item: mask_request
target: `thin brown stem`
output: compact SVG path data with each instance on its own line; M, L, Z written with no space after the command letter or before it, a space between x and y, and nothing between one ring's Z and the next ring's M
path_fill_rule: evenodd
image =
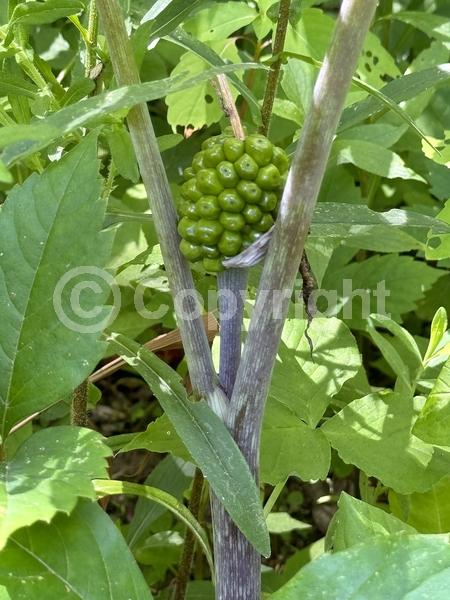
M173 600L184 600L192 568L195 551L195 537L191 529L187 529L184 542L184 546L179 568L176 584L173 596ZM202 495L204 479L202 472L197 468L194 476L189 506L190 511L196 520L198 520Z
M275 59L269 72L261 111L262 123L260 127L260 132L264 135L268 134L279 78L282 61L282 54L284 47L288 23L291 0L280 0L279 11L272 55Z
M240 118L240 117L233 99L226 75L219 75L211 82L217 95L223 111L225 115L229 120L235 137L239 139L244 139L245 135Z

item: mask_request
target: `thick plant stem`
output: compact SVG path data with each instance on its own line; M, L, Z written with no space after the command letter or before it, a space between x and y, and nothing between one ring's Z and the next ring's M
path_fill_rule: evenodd
M96 0L91 0L89 8L88 30L87 35L88 37L86 45L85 77L89 77L92 70L95 66L96 62L96 50L98 34L98 13L96 4Z
M195 537L191 529L188 528L185 535L184 546L177 578L175 589L173 596L173 600L184 600L191 571L194 556L195 546ZM198 520L199 513L204 480L202 472L197 467L192 486L191 499L190 497L189 507L191 514Z
M282 61L281 53L283 52L287 29L291 0L281 0L280 2L277 25L272 55L276 58L269 72L261 111L262 123L260 129L260 133L267 135L268 134L273 107L277 89Z
M245 297L247 285L247 269L240 269L232 268L219 273L218 278L219 302L220 328L220 358L219 381L228 398L231 398L232 393L241 357L241 334Z
M210 350L190 269L179 249L179 236L177 232L177 215L146 103L129 110L127 121L141 173L151 207L165 265L174 300L178 322L194 391L201 396L206 398L213 409L220 413L224 404L224 396L218 384L218 379L213 366ZM105 31L115 75L118 85L131 85L139 82L139 75L128 38L120 8L115 0L97 0L97 8Z
M74 392L72 397L71 412L71 424L81 427L85 427L87 424L87 408L88 386L88 381L86 380L78 386Z
M317 80L309 113L306 119L284 192L279 213L265 263L257 297L230 405L228 425L256 477L258 476L260 433L266 398L282 330L294 284L337 125L365 37L376 9L377 0L343 0L332 43ZM224 537L220 543L221 554L215 558L218 583L217 596L218 600L260 600L260 561L256 551L247 547L244 538L231 522L226 513L221 514Z

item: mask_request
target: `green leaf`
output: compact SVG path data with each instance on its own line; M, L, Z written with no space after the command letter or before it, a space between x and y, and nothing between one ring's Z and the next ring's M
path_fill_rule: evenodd
M80 0L47 0L43 2L32 0L18 4L13 11L9 24L9 29L18 24L27 25L40 25L52 23L59 19L81 13L85 7L84 3Z
M337 294L336 312L342 308L342 315L353 327L364 328L367 317L372 313L391 315L392 319L402 323L402 315L418 308L416 302L424 298L424 291L444 274L441 270L431 267L421 261L417 261L408 256L399 256L395 254L390 254L383 256L374 256L366 260L349 264L343 267L329 268L321 284L324 289L331 290L330 294ZM329 308L329 313L333 314L333 310Z
M321 318L315 317L308 331L313 343L313 354L312 358L308 341L305 336L306 321L299 319L288 319L284 326L270 390L270 395L290 409L313 428L319 422L332 398L341 388L344 382L356 375L361 361L358 349L354 338L344 323L334 318Z
M4 547L9 536L16 530L39 521L50 522L57 512L64 512L68 514L73 510L80 496L95 500L95 493L91 480L95 478L107 477L107 464L105 458L112 453L103 442L102 436L94 431L67 426L60 426L39 431L24 441L11 460L0 464L0 549Z
M210 81L205 81L198 85L193 86L186 90L168 94L165 99L168 108L167 120L175 133L178 125L188 126L198 129L204 126L208 126L220 120L223 116L223 110L218 100ZM172 71L171 77L180 76L184 73L197 74L208 70L208 65L201 57L190 52L186 52ZM232 41L226 40L211 43L212 48L222 60L226 58L230 62L235 63L239 62L239 55L235 45ZM238 94L234 93L234 97Z
M424 250L428 232L432 229L438 235L450 235L450 225L433 217L410 210L402 209L394 209L384 212L377 212L370 210L366 205L331 202L319 202L315 210L311 230L311 237L316 238L332 237L346 239L346 243L356 247L381 252L396 252L417 249Z
M188 460L190 459L190 455L178 434L174 429L167 415L163 415L149 424L145 432L136 434L131 441L122 448L121 452L126 452L138 449L145 449L151 452L155 452L164 453L168 452L178 457Z
M296 24L289 23L287 30L284 48L287 52L293 52L306 55L321 60L323 58L329 47L335 24L333 19L321 10L316 8L309 8L302 11L301 17Z
M270 600L316 600L321 597L330 600L349 600L353 598L401 600L408 598L432 598L436 600L446 600L450 583L450 547L446 536L429 536L397 534L389 537L372 540L336 554L326 554L300 570L298 574L277 592L270 596Z
M425 91L449 80L450 78L450 64L442 64L440 65L409 74L390 82L380 90L385 96L397 104L414 98ZM342 115L338 131L352 127L384 110L386 105L381 99L372 96L346 108Z
M261 481L274 485L285 480L291 475L295 475L304 481L320 479L325 479L329 471L331 456L330 445L320 429L312 429L299 419L295 413L272 397L269 397L264 418L261 445Z
M424 182L425 180L411 169L407 167L399 155L386 148L371 142L360 140L351 140L338 138L333 145L330 157L330 163L339 165L350 163L365 171L390 179L398 178L405 179L410 179Z
M415 417L413 402L410 396L397 394L393 392L378 392L353 401L325 423L321 428L333 447L337 450L340 456L346 463L355 465L361 469L369 476L377 477L384 485L404 494L427 490L447 473L449 466L448 455L421 440L411 433Z
M289 513L283 512L271 512L267 518L267 524L269 532L273 534L283 534L295 531L306 532L311 531L312 527L311 525L298 520L290 516Z
M180 26L170 35L165 39L183 47L200 57L208 64L213 67L217 67L219 72L226 72L219 70L224 68L225 64L221 57L212 49L207 45L186 33ZM246 99L256 123L258 124L261 119L259 103L257 99L245 84L239 79L235 73L230 70L228 72L228 79L232 86ZM254 64L253 68L266 68L261 65Z
M414 427L414 433L422 439L430 443L445 446L450 446L450 358L443 367L427 399L424 407Z
M88 376L102 355L104 344L98 341L101 320L108 315L101 307L110 292L106 285L89 293L84 291L80 307L70 295L74 284L93 280L85 266L97 270L105 264L110 250L111 235L102 232L105 204L99 199L100 191L97 156L97 141L95 136L91 136L56 163L51 164L42 175L32 175L20 186L14 188L0 211L0 228L2 232L2 251L0 255L0 302L3 312L2 317L8 325L0 329L0 414L1 420L0 433L3 438L18 421L53 404L69 393ZM84 311L95 311L96 319L85 322L76 318L80 308ZM104 283L101 270L100 281Z
M381 315L371 314L368 323L368 332L375 344L377 344L384 357L399 378L408 389L413 390L416 382L423 369L421 353L413 336L396 322L385 315ZM381 327L387 329L393 337L382 336L376 331L375 326ZM391 344L391 340L395 342Z
M429 232L428 243L426 250L426 256L427 260L437 260L450 258L450 233L438 232L434 226L431 232ZM436 223L438 228L442 222L450 226L450 201L447 201L444 207L437 216Z
M388 536L395 533L403 532L412 534L417 533L415 529L398 518L381 509L353 497L342 491L338 501L338 510L334 516L327 533L327 541L335 552L344 550L372 538L379 536Z
M252 22L257 16L257 10L244 2L235 1L222 4L214 4L198 12L191 18L184 23L184 29L195 38L204 42L214 41L218 40L222 41L229 37L232 33L244 27Z
M450 476L446 476L432 487L429 491L422 493L417 493L406 496L402 496L391 490L389 492L389 505L392 512L411 526L421 533L446 533L450 531L450 504L448 500L450 492Z
M152 595L135 561L117 527L97 503L81 500L70 516L57 515L51 524L38 523L13 535L5 549L0 553L0 593L3 598L34 600L59 600L63 598L70 600L120 600L131 598L135 600L152 600Z
M226 65L221 62L220 66L214 67L192 77L187 77L185 72L177 76L151 82L122 87L81 101L64 108L37 122L31 127L27 125L13 125L0 128L0 147L8 147L2 156L4 163L10 164L17 160L22 159L44 148L54 140L112 112L130 108L134 105L163 97L170 93L187 89L211 79L219 73L230 73L236 71L263 67L254 63L241 63L234 65Z
M0 96L6 96L13 95L24 96L33 99L36 97L38 91L35 85L34 85L28 80L20 76L5 72L0 72Z
M142 375L161 404L193 458L201 469L215 493L239 528L260 553L266 556L270 553L269 539L258 491L248 466L237 446L223 423L203 401L193 403L189 401L179 375L144 347L120 335L114 334L107 338L119 354Z
M444 307L440 307L436 312L433 318L431 326L429 343L423 361L424 365L431 359L442 341L448 327L447 313Z
M180 23L184 22L193 11L201 5L202 0L192 0L187 4L185 0L165 0L156 2L152 6L143 17L141 22L142 24L134 36L144 35L146 45L151 44L155 39L160 38L172 32Z
M400 11L392 14L385 18L399 20L420 30L430 37L442 41L447 48L450 48L450 24L447 17L442 16L426 12Z
M160 504L169 510L178 518L184 522L194 535L205 554L212 574L214 579L214 565L207 535L188 509L184 505L171 495L162 490L142 484L111 480L95 480L93 483L99 499L110 495L131 494L141 496Z
M155 466L146 480L145 484L154 488L160 489L170 494L180 501L182 501L184 492L189 486L192 480L194 468L192 464L186 462L168 455ZM132 519L127 529L126 538L130 549L138 545L149 531L151 524L163 514L166 510L164 506L144 497L140 496L136 505Z
M139 172L130 135L128 131L125 127L116 127L106 134L111 153L111 157L118 172L121 176L135 183L137 183L139 179Z

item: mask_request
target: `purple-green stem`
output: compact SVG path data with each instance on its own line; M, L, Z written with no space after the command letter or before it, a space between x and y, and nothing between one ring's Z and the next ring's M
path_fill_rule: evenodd
M338 123L364 41L377 6L377 0L343 0L332 43L319 74L314 90L311 106L304 125L286 185L260 282L259 289L228 412L228 425L256 478L258 478L261 425L272 372L291 295L327 162ZM260 583L260 558L222 509L213 517L223 534L219 546L221 554L215 556L217 579L217 600L259 600L261 596Z

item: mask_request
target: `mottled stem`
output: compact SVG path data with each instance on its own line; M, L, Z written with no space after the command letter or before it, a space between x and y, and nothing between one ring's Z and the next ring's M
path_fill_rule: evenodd
M180 239L177 230L177 217L168 180L161 157L147 106L144 102L129 111L127 120L141 174L150 204L168 278L174 300L175 309L194 391L201 396L206 398L211 406L219 412L224 400L213 365L211 354L190 269L179 248ZM115 0L97 0L97 7L106 36L117 85L131 85L139 82L139 75L125 27L120 7Z
M284 47L288 23L291 0L281 0L280 3L275 37L272 54L275 58L268 75L266 87L261 111L262 123L260 129L260 133L267 135L269 131L270 122L279 79L280 71L282 63L282 54Z
M87 426L87 410L88 388L88 381L84 380L75 390L72 397L71 410L71 424L76 426L83 427Z
M257 479L258 475L261 425L272 372L291 295L334 136L356 65L377 4L377 0L343 0L332 43L319 74L315 87L312 101L288 178L260 282L259 289L230 405L228 425ZM224 573L217 569L220 574L217 591L218 600L259 600L261 596L260 587L260 560L256 551L246 546L246 542L228 518L222 525L228 553L237 560L231 559L234 569Z
M242 324L247 282L247 269L234 269L226 270L218 274L220 329L220 358L219 381L228 398L231 398L241 356L241 342Z

